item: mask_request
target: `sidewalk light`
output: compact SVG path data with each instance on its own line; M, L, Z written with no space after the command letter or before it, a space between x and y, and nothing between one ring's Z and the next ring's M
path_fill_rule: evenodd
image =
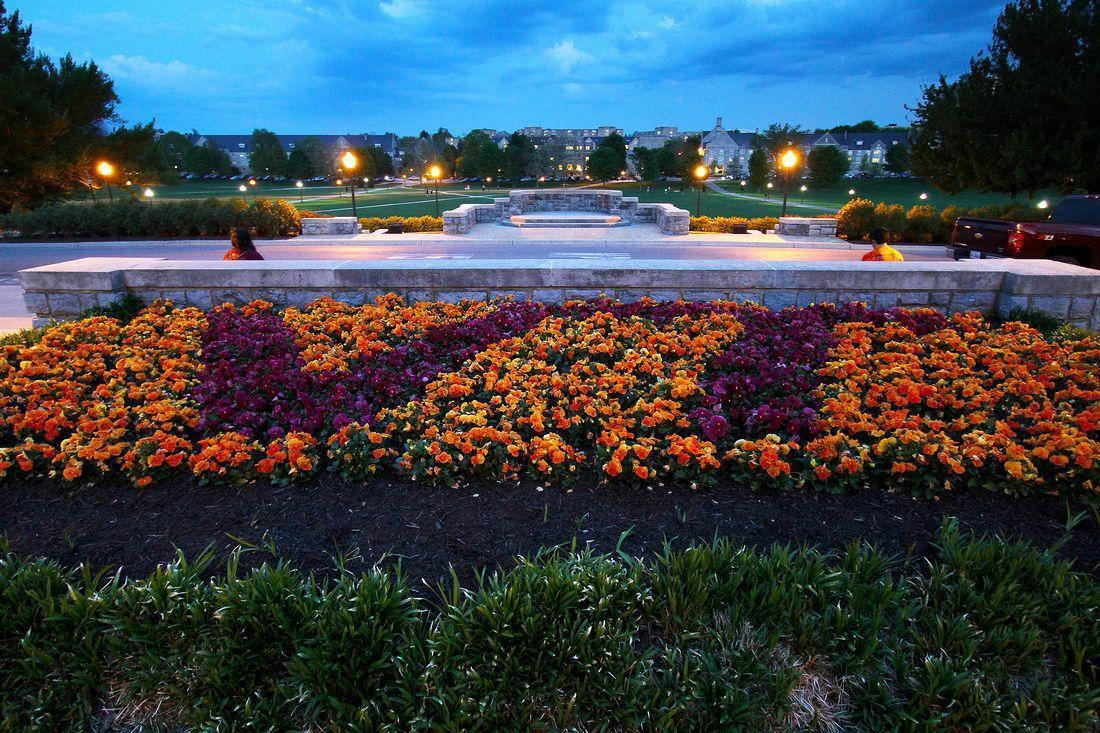
M780 163L785 170L784 179L784 195L781 216L785 216L786 212L789 190L790 180L794 169L799 162L799 158L796 152L792 149L787 149L780 157Z
M429 175L435 182L435 216L438 217L440 215L439 210L439 184L442 174L442 170L439 165L433 164L428 171Z
M299 180L295 184L299 191L300 199L300 203L304 202L303 201L302 194L302 190L304 186L303 181Z
M353 215L358 220L355 196L355 183L354 179L350 174L357 168L359 163L358 158L351 150L345 152L341 159L341 165L348 174L351 185L351 192Z
M707 166L703 164L698 164L693 171L695 177L697 180L697 209L696 216L701 216L701 197L702 189L701 182L706 179L709 173L709 170Z
M113 202L113 193L110 184L110 179L114 176L116 171L115 166L106 160L101 160L96 167L96 171L104 181L109 194L109 200Z

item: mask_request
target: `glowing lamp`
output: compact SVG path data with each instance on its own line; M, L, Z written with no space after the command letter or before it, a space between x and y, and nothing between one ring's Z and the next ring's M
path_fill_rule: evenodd
M104 160L99 162L96 167L96 170L99 175L104 178L109 178L113 176L115 172L115 166L109 162Z
M358 158L353 152L349 150L341 157L341 164L344 169L350 171L355 169L358 165Z
M789 149L784 152L780 158L780 162L785 168L790 169L796 166L798 162L798 155L792 150Z
M699 164L694 170L694 174L696 178L701 180L706 178L709 174L709 170L706 165Z

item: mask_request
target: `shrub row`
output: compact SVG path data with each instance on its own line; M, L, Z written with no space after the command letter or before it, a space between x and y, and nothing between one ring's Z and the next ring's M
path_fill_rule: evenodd
M397 216L385 217L368 217L359 219L364 231L373 231L400 224L406 233L443 232L443 217L425 216L417 217L401 217Z
M241 198L209 198L201 200L163 202L119 201L111 203L58 203L27 211L13 212L0 217L0 231L9 236L38 237L67 236L92 237L146 236L160 237L225 236L231 227L249 227L257 236L287 236L299 232L302 213L291 204L279 199L256 199L247 203Z
M652 560L550 551L481 579L474 589L442 588L432 604L418 598L400 576L376 569L358 576L338 568L333 577L307 575L279 561L243 570L240 551L230 557L225 573L214 578L209 554L190 564L182 556L138 581L67 571L50 562L0 554L0 728L7 730L191 729L320 730L1041 730L1090 731L1100 724L1100 583L1053 556L1018 544L965 537L951 524L941 530L938 555L919 567L899 565L865 544L834 554L806 548L755 552L721 540L675 552L667 547Z
M955 221L962 216L1005 219L1021 221L1032 221L1041 219L1044 215L1033 207L1025 204L989 205L972 209L952 205L940 210L928 205L916 205L907 210L898 204L875 203L866 199L854 199L842 207L838 213L838 233L850 239L860 239L876 227L885 227L890 233L891 240L923 243L946 242L950 239Z
M778 217L757 217L753 218L729 217L692 216L690 220L690 230L711 233L732 233L741 229L756 230L763 232L774 229L778 222Z

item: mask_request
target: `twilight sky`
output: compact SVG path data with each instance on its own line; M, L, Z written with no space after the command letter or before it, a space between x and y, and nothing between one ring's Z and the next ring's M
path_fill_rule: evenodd
M882 123L907 121L905 106L918 102L921 85L965 70L969 58L988 43L1002 0L426 0L8 0L8 11L19 10L37 49L55 57L65 53L99 62L115 81L122 116L130 123L156 118L159 127L213 133L249 132L256 126L286 133L396 132L403 135L443 126L461 134L476 126L510 130L525 125L573 127L615 124L629 132L665 124L693 130L710 127L719 114L729 128L755 129L779 120L811 128L872 118Z

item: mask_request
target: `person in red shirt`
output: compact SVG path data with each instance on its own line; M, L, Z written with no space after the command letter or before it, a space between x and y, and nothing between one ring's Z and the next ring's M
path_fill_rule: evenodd
M223 256L223 260L262 260L264 259L256 249L248 229L243 227L235 227L230 229L230 242L232 246Z
M887 244L888 236L888 231L883 227L876 227L864 238L871 243L872 249L861 257L862 261L894 261L898 262L905 261L901 253Z

